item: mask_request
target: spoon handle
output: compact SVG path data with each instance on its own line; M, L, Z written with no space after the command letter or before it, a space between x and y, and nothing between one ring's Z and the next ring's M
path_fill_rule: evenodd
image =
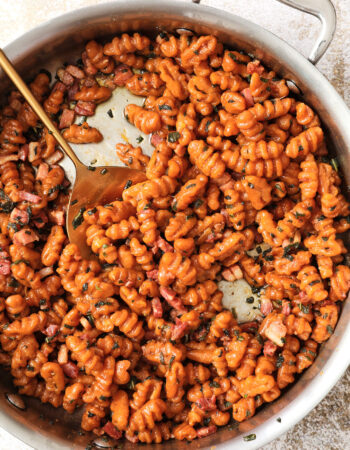
M37 115L47 128L53 135L62 149L73 162L76 167L81 166L82 164L75 154L73 150L63 137L57 128L29 89L26 84L17 72L1 48L0 50L0 66L8 76L26 100Z

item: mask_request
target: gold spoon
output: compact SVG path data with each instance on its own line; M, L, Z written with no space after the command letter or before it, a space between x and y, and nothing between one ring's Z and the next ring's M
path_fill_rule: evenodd
M81 254L84 259L90 259L95 257L87 245L85 233L87 227L82 220L82 215L85 209L99 204L103 205L108 203L121 197L122 192L126 184L131 185L145 180L145 174L141 171L124 167L106 166L95 167L94 171L89 170L88 167L81 163L70 146L63 137L17 72L2 50L0 48L0 65L46 127L53 135L61 148L64 152L72 161L75 167L76 171L75 181L73 185L69 199L68 208L66 216L66 225L68 236L70 241L79 247Z

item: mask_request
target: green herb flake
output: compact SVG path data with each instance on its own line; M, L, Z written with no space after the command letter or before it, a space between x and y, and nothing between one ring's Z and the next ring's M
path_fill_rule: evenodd
M275 186L276 189L283 193L284 192L283 189L282 189L280 184L276 183Z
M158 110L172 110L172 109L169 105L165 104L161 105L159 105L158 108Z
M100 301L96 303L95 306L97 308L98 308L105 305L112 305L112 303L107 301Z
M94 327L95 326L94 321L94 320L91 314L88 314L84 317L86 317L92 327Z
M210 417L207 417L203 419L203 425L205 426L209 426L211 419Z
M255 294L259 294L260 292L260 288L256 286L252 286L251 289L252 293Z
M161 364L165 364L164 356L162 352L160 352L160 360Z
M132 180L128 180L125 185L124 188L124 190L129 189L127 188L131 187L132 183Z
M194 204L194 208L196 209L200 207L203 203L203 200L201 199L197 199Z
M243 437L243 440L246 441L252 441L256 439L256 434L252 433L253 434L250 434L246 436Z
M1 200L4 200L4 202L0 202L0 212L9 214L14 208L15 207L15 203L13 203L10 199L4 192L1 188L0 191L0 196Z
M45 342L48 344L50 344L55 337L58 337L56 336L60 333L59 332L58 330L53 336L47 337L45 338Z
M333 169L337 172L338 172L339 168L339 166L338 162L336 158L332 158L331 161L331 165Z
M308 314L309 312L309 308L308 306L301 303L299 303L298 306L301 311L305 314Z
M209 132L209 128L212 122L212 121L208 119L205 126L205 132L209 133L207 132Z
M179 140L180 136L181 136L179 132L175 131L174 132L170 132L168 135L168 141L171 143L175 143Z
M298 249L300 244L299 242L295 242L291 244L290 244L285 247L284 248L284 252L283 257L287 257L290 251Z
M97 212L97 208L96 207L92 209L87 211L87 213L89 216L93 215Z
M81 207L77 215L74 218L72 222L73 228L74 230L80 226L83 223L84 219L83 215L86 209L85 207Z
M284 357L281 355L280 354L277 358L276 363L276 367L279 368L281 367L284 361Z
M23 259L19 259L17 260L12 263L13 265L17 265L21 263L23 263L27 265L31 265L29 263L29 261Z

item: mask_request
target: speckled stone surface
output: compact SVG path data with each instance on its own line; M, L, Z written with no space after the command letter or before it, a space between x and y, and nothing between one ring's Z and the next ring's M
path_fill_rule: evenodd
M289 431L271 443L263 447L264 450L345 450L350 448L350 368L346 373L323 401L302 421ZM312 17L271 0L202 0L203 4L227 10L261 25L286 40L299 51L306 56L309 52L320 28L318 21ZM4 46L26 31L45 21L71 10L86 6L105 2L109 0L0 0L0 46ZM332 0L337 10L338 21L336 34L329 49L317 66L344 98L349 107L350 104L350 0ZM0 450L6 450L13 448L20 450L28 450L32 448L19 441L0 428Z

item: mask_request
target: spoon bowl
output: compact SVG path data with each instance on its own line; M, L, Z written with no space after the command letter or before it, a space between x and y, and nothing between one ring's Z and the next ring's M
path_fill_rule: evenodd
M126 167L104 166L89 168L81 164L76 167L76 177L69 200L68 208L66 218L66 226L69 239L71 243L75 243L79 247L81 255L84 259L91 259L96 257L86 243L86 234L87 225L83 219L83 214L86 209L99 205L105 205L122 197L122 193L125 187L144 181L146 178L144 172Z

